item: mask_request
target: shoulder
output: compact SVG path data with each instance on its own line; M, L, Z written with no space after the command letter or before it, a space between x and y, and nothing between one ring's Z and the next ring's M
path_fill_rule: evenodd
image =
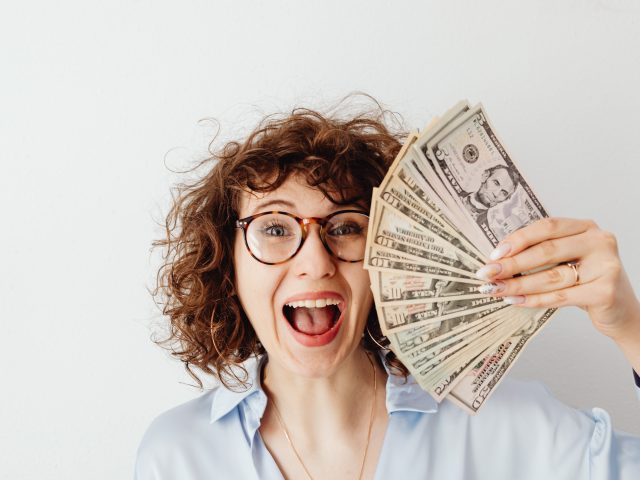
M451 402L446 401L441 404L441 414L448 424L456 424L468 434L486 438L486 433L491 432L493 442L502 443L506 446L526 448L529 452L537 450L541 452L554 449L559 453L565 446L568 450L580 443L588 446L597 424L592 414L567 405L556 398L542 382L507 378L499 385L494 393L476 415L469 415Z
M510 478L527 479L554 478L585 478L583 474L588 468L589 443L594 426L587 415L556 400L542 383L516 380L505 378L476 415L471 415L448 399L441 402L435 411L405 411L396 416L394 432L398 432L398 445L402 445L401 451L394 451L395 458L389 461L389 465L398 466L421 458L433 471L431 476L435 478ZM429 393L421 392L423 397Z
M214 391L209 391L191 400L170 409L160 414L150 423L141 440L139 448L139 455L153 451L158 455L171 450L177 445L183 445L191 439L198 432L203 431L209 423L211 401Z
M214 391L210 391L194 399L177 406L159 415L150 423L141 440L136 454L135 467L135 480L160 480L176 478L186 479L201 478L201 472L224 470L224 463L221 459L224 443L233 439L227 438L221 430L220 422L212 424L210 420L211 404Z
M614 433L607 412L597 408L585 412L565 404L553 396L543 383L505 378L476 415L470 415L449 400L442 401L436 412L400 412L395 430L400 433L402 449L394 451L394 460L387 461L393 468L421 458L434 470L433 478L510 478L529 479L552 478L614 478L613 471L620 471L620 478L637 478L640 467L640 439Z
M478 422L492 422L496 417L513 422L519 422L522 418L554 421L582 419L587 413L567 405L555 397L546 385L538 381L505 378L476 415L467 415L462 409L447 401L440 406L449 413L456 411L462 412L466 416Z
M166 480L178 478L184 480L206 478L214 473L219 478L250 478L251 453L248 447L251 436L246 429L248 425L255 425L258 396L254 395L256 388L249 388L240 392L229 390L220 384L211 390L193 399L168 410L156 417L147 428L138 447L135 466L136 480Z

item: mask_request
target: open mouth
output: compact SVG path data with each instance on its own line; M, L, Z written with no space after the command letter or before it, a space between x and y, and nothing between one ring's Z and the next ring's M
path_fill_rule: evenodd
M317 336L322 335L330 331L336 324L340 318L341 312L339 305L341 303L336 299L320 299L318 300L304 300L287 303L283 308L283 314L295 331L302 333L306 335Z

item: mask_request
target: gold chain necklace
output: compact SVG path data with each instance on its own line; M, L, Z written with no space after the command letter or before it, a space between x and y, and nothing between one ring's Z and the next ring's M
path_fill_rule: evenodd
M367 358L372 366L373 376L373 382L374 386L373 391L373 397L370 415L366 444L358 478L360 480L362 476L369 446L372 428L375 409L377 386L377 380L374 363L367 353ZM284 432L285 437L291 448L305 472L309 480L313 480L313 478L306 467L295 447L291 439L287 429L281 417L280 413L274 400L272 400L277 420Z

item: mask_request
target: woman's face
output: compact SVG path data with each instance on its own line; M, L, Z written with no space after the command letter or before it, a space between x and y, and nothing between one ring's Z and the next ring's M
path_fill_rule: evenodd
M362 261L354 263L344 262L332 256L325 248L320 238L318 225L310 225L306 240L296 255L284 263L273 265L263 264L253 258L246 248L241 229L237 229L234 246L234 263L236 275L236 288L240 301L260 340L269 355L270 360L295 373L311 377L330 376L359 344L373 300L369 286L369 278ZM263 212L276 210L289 212L299 217L324 217L336 211L351 208L362 210L357 206L339 206L332 203L318 190L310 187L297 177L290 177L279 189L265 194L246 194L241 198L239 216L243 218Z

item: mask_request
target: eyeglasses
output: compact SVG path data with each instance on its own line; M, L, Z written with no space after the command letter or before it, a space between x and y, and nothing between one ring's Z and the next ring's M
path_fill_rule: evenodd
M324 218L315 217L301 218L287 212L275 211L259 213L236 221L236 228L243 228L245 244L249 252L255 259L264 264L273 265L287 261L298 253L309 233L309 225L317 223L320 227L320 237L323 244L329 253L337 259L347 262L358 262L364 259L367 231L369 218L366 213L356 210L343 210L335 212Z

